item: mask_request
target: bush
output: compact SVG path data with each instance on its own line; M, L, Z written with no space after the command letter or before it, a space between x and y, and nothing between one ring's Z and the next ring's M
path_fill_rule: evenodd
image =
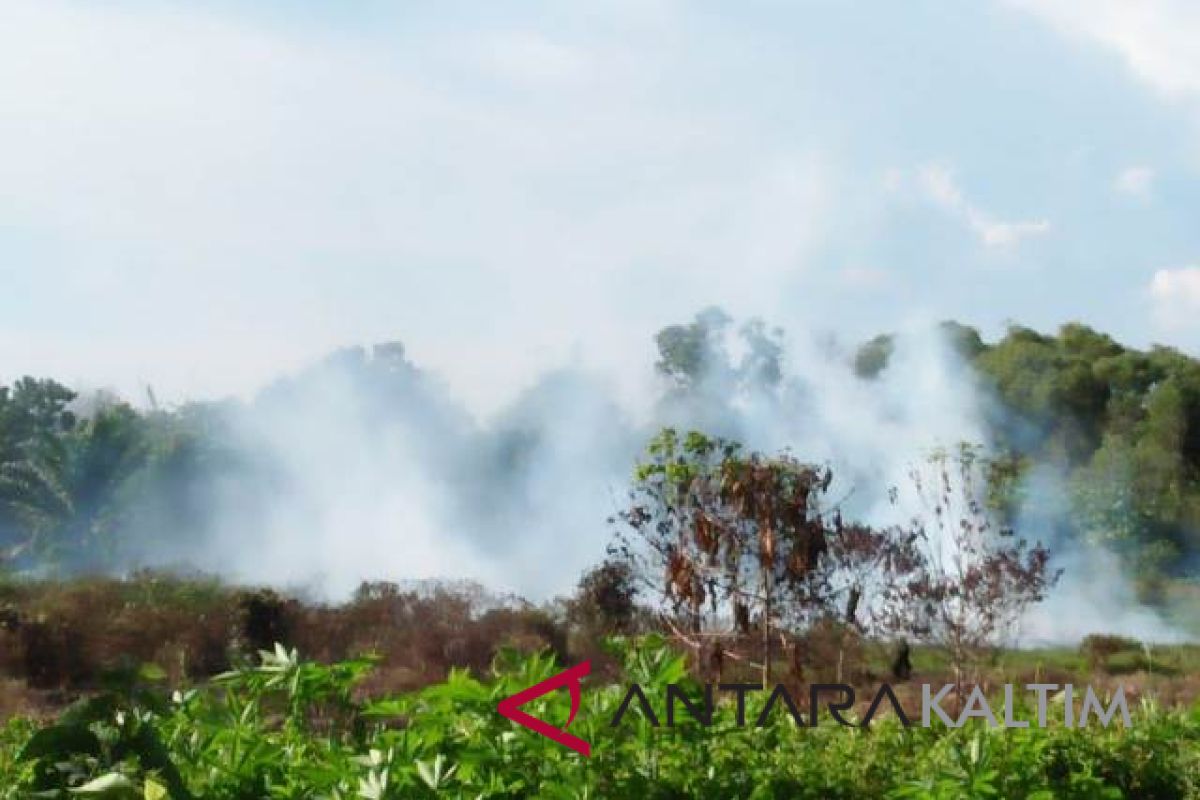
M721 705L711 729L678 719L675 728L653 727L634 710L616 728L609 724L629 682L636 680L659 713L667 684L679 684L694 698L700 689L686 677L684 659L651 638L615 649L623 668L620 684L588 683L571 732L593 744L589 760L511 723L496 712L496 701L558 673L560 666L548 654L499 653L490 683L459 669L421 691L364 701L358 694L373 665L362 659L322 667L277 646L258 663L224 675L208 686L170 695L152 672L136 676L120 690L78 704L45 728L14 718L0 732L0 798L69 797L86 788L93 796L141 798L376 798L639 798L724 797L816 799L878 797L921 799L978 797L1073 798L1200 798L1200 716L1145 705L1136 711L1134 728L1031 728L992 732L973 724L960 729L901 727L893 718L876 720L868 730L838 726L825 718L816 728L796 728L784 713L774 713L764 727L735 728L729 704ZM528 711L560 725L569 711L564 691L534 701ZM753 720L766 698L752 695L748 715Z
M1099 634L1090 634L1081 641L1079 648L1081 653L1087 660L1090 667L1095 671L1109 671L1109 658L1120 653L1140 653L1143 644L1134 639L1117 635Z

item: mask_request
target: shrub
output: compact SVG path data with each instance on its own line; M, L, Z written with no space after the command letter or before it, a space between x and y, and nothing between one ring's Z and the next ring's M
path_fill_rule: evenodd
M1087 660L1090 667L1095 671L1107 671L1110 657L1120 653L1140 652L1142 648L1141 643L1131 638L1116 635L1100 634L1090 634L1081 641L1079 648L1081 653Z
M0 798L95 796L113 798L375 798L678 798L682 797L829 798L889 797L916 800L971 797L1080 798L1192 798L1200 796L1200 715L1144 705L1136 711L1134 728L1031 728L989 732L984 728L903 728L892 718L876 720L869 730L843 727L826 720L814 728L796 728L784 713L773 714L764 727L735 728L729 705L721 706L710 729L685 720L670 728L652 726L634 710L615 728L608 723L625 694L623 685L589 682L571 731L593 743L590 760L517 726L497 714L496 701L555 674L561 668L549 654L499 653L491 681L454 669L444 681L416 692L365 700L357 693L373 666L367 659L324 666L300 659L295 652L276 646L256 663L221 676L209 685L170 694L153 672L135 675L121 688L78 704L44 727L16 718L0 728ZM683 658L650 637L616 647L624 684L636 680L659 713L667 684L679 684L692 697L700 691L686 676ZM568 710L564 691L535 700L529 709L535 716L562 724ZM748 717L756 716L766 698L760 693L749 700Z

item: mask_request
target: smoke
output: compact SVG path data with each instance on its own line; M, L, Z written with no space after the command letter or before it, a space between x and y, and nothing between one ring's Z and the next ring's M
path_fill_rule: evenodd
M653 394L634 403L619 401L616 378L578 363L546 371L514 400L484 420L469 413L434 376L414 364L399 344L349 349L272 385L252 402L221 411L223 466L207 471L199 526L163 536L164 514L149 514L125 559L144 565L184 564L244 581L306 587L329 597L344 597L363 580L466 577L537 600L570 591L583 570L603 559L612 531L607 521L624 499L632 466L648 438L661 426L696 427L770 452L787 449L803 460L830 465L835 476L831 491L847 517L878 525L903 524L923 512L910 492L892 496L888 489L909 486L909 472L935 448L986 440L999 411L936 326L916 322L897 335L886 368L869 380L854 373L852 352L827 335L784 336L754 323L739 328L713 310L672 331L679 359L653 382ZM1058 591L1025 622L1028 641L1068 640L1101 629L1156 639L1178 638L1150 611L1138 605L1115 559L1102 552L1083 551L1060 533L1070 512L1052 473L1034 469L1023 494L1036 499L1019 516L1020 534L1047 542L1066 575ZM630 359L628 370L649 373L653 366Z
M1061 581L1046 600L1030 609L1022 625L1021 634L1023 641L1031 643L1052 643L1077 640L1094 633L1115 634L1155 643L1172 643L1189 640L1189 636L1166 621L1159 612L1138 601L1133 585L1116 554L1100 546L1091 546L1072 537L1068 482L1060 470L1048 465L1038 465L1024 478L1022 492L1024 498L1017 521L1017 530L1027 535L1038 534L1052 553L1051 567L1062 570Z
M184 476L181 481L198 485L205 511L164 537L164 509L142 510L138 530L121 558L129 564L196 568L243 581L303 587L325 597L346 597L361 581L469 577L497 589L540 599L571 588L584 567L603 558L615 488L623 483L640 444L639 435L610 398L613 392L602 379L578 367L549 371L492 419L480 422L459 405L436 378L410 362L399 344L344 350L298 374L274 383L250 404L223 410L216 437L220 466Z

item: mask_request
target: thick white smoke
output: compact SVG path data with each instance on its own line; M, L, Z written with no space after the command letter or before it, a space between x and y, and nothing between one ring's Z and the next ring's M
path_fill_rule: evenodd
M279 382L236 416L235 443L254 461L246 485L229 485L216 493L203 546L147 549L142 560L190 564L248 581L308 587L328 596L345 596L361 581L435 577L476 579L491 587L539 600L571 589L584 569L602 559L612 531L606 521L623 501L631 468L648 438L663 424L701 427L764 451L788 449L803 460L829 464L836 475L832 490L848 517L879 525L907 522L922 510L908 491L889 498L889 488L910 486L909 474L934 448L987 442L986 394L934 325L915 324L897 336L887 367L872 380L861 379L850 367L851 354L827 337L801 335L784 343L777 381L752 382L730 365L745 362L744 342L729 334L717 337L703 378L683 400L662 386L635 409L618 401L610 378L579 365L550 371L500 412L482 421L465 412L433 377L414 366L398 345L347 351L293 378ZM1155 640L1178 638L1150 611L1138 606L1114 559L1050 540L1055 526L1044 514L1067 514L1066 503L1046 503L1045 496L1059 490L1047 474L1036 470L1029 479L1041 494L1040 517L1022 516L1020 534L1052 546L1056 565L1067 570L1060 588L1028 617L1022 636L1028 641L1068 640L1095 631L1117 632ZM652 369L631 359L630 369Z
M1048 466L1038 466L1027 475L1023 489L1026 500L1018 518L1017 529L1028 535L1039 533L1051 552L1053 566L1062 570L1060 583L1046 601L1033 607L1028 613L1021 630L1023 640L1029 643L1074 641L1093 633L1117 634L1152 643L1172 643L1188 640L1187 634L1171 625L1156 611L1138 601L1134 587L1117 556L1103 547L1089 546L1053 534L1064 529L1071 513L1067 483L1060 471Z

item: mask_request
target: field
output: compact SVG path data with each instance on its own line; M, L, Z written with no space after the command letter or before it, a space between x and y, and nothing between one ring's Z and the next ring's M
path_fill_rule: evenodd
M1200 85L1200 0L983 0L979 2L241 2L0 0L0 800L249 800L794 798L1200 800Z
M915 798L1008 797L1065 798L1172 798L1200 796L1200 712L1165 709L1150 701L1136 704L1133 729L990 730L971 725L959 730L903 728L893 719L880 720L864 731L825 723L808 730L777 719L762 727L735 727L731 714L720 715L711 729L679 721L674 728L652 728L644 718L630 716L616 729L607 724L624 693L620 686L588 684L573 732L592 742L593 756L587 759L509 723L494 711L497 700L557 672L551 658L502 656L497 677L484 683L461 670L420 691L358 702L353 689L371 667L366 660L321 667L281 650L263 655L261 664L222 675L203 688L170 694L157 686L158 673L146 671L119 691L98 695L65 711L54 725L40 729L17 717L6 724L0 749L0 777L9 788L3 796L188 798L592 797ZM624 648L624 675L655 697L670 683L686 683L684 659L650 642ZM533 713L553 721L565 715L561 702L547 701Z
M1134 726L1067 728L1050 713L1051 727L1001 731L974 720L960 729L903 727L892 714L878 716L866 729L840 726L824 715L815 728L797 727L779 705L761 728L753 724L766 695L749 696L746 726L737 726L731 698L719 700L712 727L703 728L680 710L673 727L651 725L635 704L616 727L609 725L631 681L640 685L661 719L666 684L681 684L690 698L700 696L687 659L653 633L595 643L548 607L508 605L463 586L405 591L384 585L366 586L352 603L324 607L266 592L146 575L128 581L96 580L62 584L9 583L3 593L8 622L3 636L6 716L0 746L0 797L257 798L543 797L584 798L744 797L769 798L905 797L1200 798L1200 708L1196 702L1200 646L1147 648L1119 639L1093 639L1082 647L1001 652L982 667L982 682L1071 682L1127 691ZM587 759L505 719L495 711L499 701L586 657L595 665L570 732L592 743ZM945 681L949 668L940 652L915 647L912 676L905 682L887 676L887 647L861 641L845 660L840 677L865 687L891 681L911 714L918 683ZM559 726L568 716L567 692L558 691L525 708ZM826 642L813 640L806 680L835 681ZM297 651L250 640L277 634L311 647ZM49 666L30 675L32 640ZM78 646L75 659L53 647ZM319 650L326 664L307 659Z

